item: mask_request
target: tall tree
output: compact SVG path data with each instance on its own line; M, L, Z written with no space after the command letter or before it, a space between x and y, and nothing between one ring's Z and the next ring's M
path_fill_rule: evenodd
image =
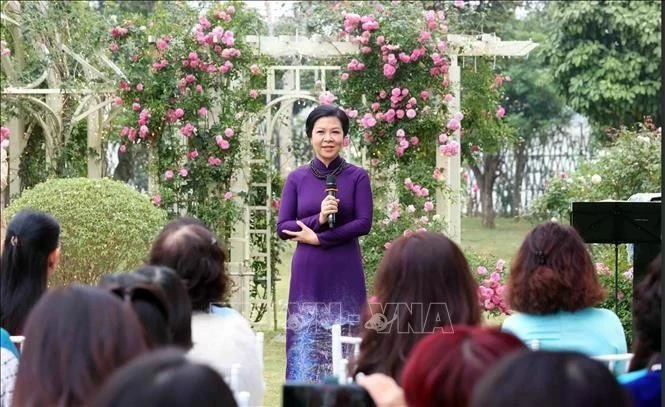
M543 142L551 135L562 130L569 121L573 112L565 104L563 99L557 92L553 78L553 68L545 63L543 48L541 45L525 59L501 61L506 64L504 72L511 80L510 86L506 86L505 90L507 115L506 119L509 125L515 129L516 141L513 147L513 155L515 162L514 173L504 175L509 181L511 196L510 216L518 216L521 209L521 189L528 156L528 150L536 140ZM514 21L508 34L512 40L532 40L541 44L547 40L547 32L542 22L545 17L544 7L530 7L525 17Z
M637 2L624 0L620 1L593 1L553 2L548 5L552 34L546 48L547 64L555 68L553 73L558 92L562 94L573 109L587 116L597 129L613 126L627 125L642 121L644 115L657 117L657 123L662 122L659 114L661 67L660 1L650 0Z

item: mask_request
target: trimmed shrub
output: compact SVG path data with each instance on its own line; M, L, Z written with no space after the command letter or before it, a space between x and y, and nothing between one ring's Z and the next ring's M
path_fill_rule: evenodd
M28 208L46 212L52 215L60 222L62 252L60 265L50 280L50 285L64 285L75 281L87 284L96 284L100 276L107 273L132 269L141 264L146 257L150 244L161 228L167 222L166 212L152 205L147 197L139 193L124 183L105 179L69 178L71 179L51 179L37 185L33 189L27 190L7 208L6 214L8 223L18 211Z

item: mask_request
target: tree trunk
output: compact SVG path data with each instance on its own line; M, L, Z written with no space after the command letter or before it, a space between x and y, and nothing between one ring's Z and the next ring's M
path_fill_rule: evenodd
M512 186L512 191L511 216L515 217L520 215L521 211L521 198L522 186L527 159L526 148L526 143L522 142L514 148L515 167L514 180Z
M498 176L497 174L501 161L499 155L485 155L482 162L483 169L481 170L476 164L471 167L477 180L480 194L482 213L483 218L481 222L482 226L492 229L495 228L495 223L496 213L494 209L492 195L495 182Z

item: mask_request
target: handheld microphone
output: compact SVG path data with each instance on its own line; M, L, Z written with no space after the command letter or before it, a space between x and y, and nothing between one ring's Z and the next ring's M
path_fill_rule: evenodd
M337 188L336 181L336 177L333 175L328 175L326 178L326 191L328 196L336 197ZM328 215L328 223L330 228L334 227L336 220L335 212Z

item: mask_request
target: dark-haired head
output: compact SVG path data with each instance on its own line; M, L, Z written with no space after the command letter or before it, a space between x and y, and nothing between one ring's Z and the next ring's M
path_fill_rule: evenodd
M326 104L322 104L313 109L308 116L305 124L307 137L311 139L313 129L316 121L324 117L334 117L338 119L342 127L343 132L342 136L346 136L349 131L349 119L346 113L336 105Z
M560 407L577 406L602 407L626 407L631 405L630 399L606 366L579 353L571 352L523 351L506 357L487 373L477 385L473 395L471 406L477 407L540 406Z
M507 284L508 292L508 300L513 310L530 314L547 314L559 311L575 311L594 306L604 299L604 291L598 279L593 262L583 240L573 227L553 222L548 222L535 227L526 237L513 260Z
M211 303L225 301L232 282L225 271L224 263L226 258L225 250L222 245L210 230L198 221L184 220L175 220L164 227L154 242L149 255L149 264L165 266L173 269L186 284L193 311L207 311Z
M146 350L139 321L130 307L108 291L93 287L73 285L49 290L35 306L26 323L24 334L26 338L22 348L22 353L15 385L13 405L30 407L45 406L65 406L84 405L95 395L101 385L114 370Z
M635 327L635 340L633 344L634 356L631 361L630 371L646 368L656 360L661 353L662 323L662 287L661 283L662 261L661 254L649 264L647 275L636 285L633 295L633 319Z
M172 343L171 334L169 329L170 317L168 301L160 286L141 275L133 273L117 273L103 276L100 282L99 286L111 292L131 305L142 325L146 344L150 349L160 346L164 346Z
M478 286L471 273L463 253L455 243L441 233L418 232L406 237L401 237L393 241L380 263L375 279L375 298L366 310L363 320L365 328L356 370L367 374L384 373L399 381L402 368L413 346L424 336L437 331L449 331L452 324L478 325L482 320L477 294ZM367 329L367 323L376 318L381 313L388 321L393 320L385 329Z
M474 387L484 374L501 359L511 353L526 349L525 345L514 335L492 328L455 325L450 333L434 333L421 340L413 349L403 370L401 383L409 406L455 406L464 407L470 403Z
M210 406L229 407L236 406L236 402L230 389L217 372L207 366L189 361L181 350L166 348L153 352L136 359L117 371L104 386L91 406L98 407L114 407L135 406L152 407L167 406L178 407L201 406Z
M189 299L186 287L177 274L172 269L162 266L143 266L135 271L136 274L143 276L152 282L160 286L166 296L170 310L170 328L173 344L186 350L192 347L191 325L192 309Z
M0 265L0 304L1 326L13 335L20 335L25 321L31 309L47 288L48 275L53 272L59 260L60 252L59 247L60 227L57 221L51 216L45 213L25 209L14 216L7 228Z

